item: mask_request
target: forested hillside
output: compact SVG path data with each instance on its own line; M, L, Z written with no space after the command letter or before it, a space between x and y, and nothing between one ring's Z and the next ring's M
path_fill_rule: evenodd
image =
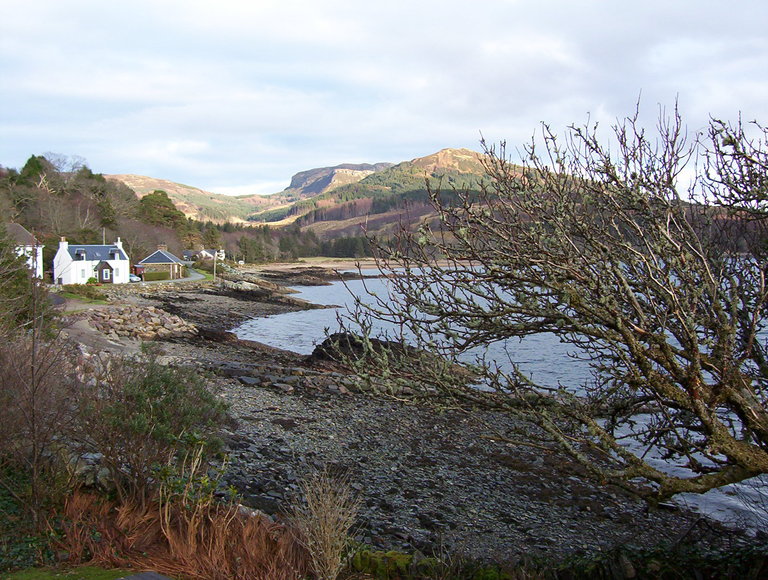
M418 222L435 214L427 192L427 180L433 189L438 189L448 197L454 189L478 189L484 174L480 154L464 149L445 149L437 153L398 164L373 173L356 183L340 186L319 195L299 201L288 207L266 211L255 215L250 219L271 222L281 220L289 220L325 239L361 231L364 226L368 233L386 233L403 221Z
M403 223L417 224L435 218L426 187L439 188L443 197L450 197L455 189L478 189L484 173L480 155L470 150L446 149L432 155L397 164L354 165L346 164L300 172L294 176L288 189L272 196L224 196L168 181L134 175L108 176L93 172L82 159L54 154L32 155L21 169L0 168L0 207L6 220L20 223L45 244L44 259L48 269L62 236L72 243L110 243L119 235L133 261L138 261L163 244L179 257L184 249L223 248L231 259L249 262L267 262L313 256L364 257L369 251L367 236L387 237Z
M15 222L24 226L44 244L45 269L49 269L60 239L64 236L70 243L93 244L112 242L119 236L133 262L138 261L163 244L179 257L184 249L203 248L224 248L231 259L253 262L288 260L317 255L337 255L362 257L365 251L362 235L353 240L320 240L313 232L303 232L297 228L273 228L263 225L226 222L222 223L192 219L179 210L165 190L155 190L140 197L124 183L94 172L80 159L48 154L43 156L32 155L21 169L0 167L0 208L5 222Z

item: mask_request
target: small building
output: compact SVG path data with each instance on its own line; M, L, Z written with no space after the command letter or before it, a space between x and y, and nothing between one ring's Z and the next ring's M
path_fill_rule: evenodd
M161 244L156 251L137 263L137 268L141 266L144 275L151 272L159 272L168 273L168 279L176 279L184 277L185 271L185 264L178 257L167 251L167 246Z
M225 251L222 249L201 249L197 250L184 250L182 253L183 258L188 261L207 260L214 260L214 258L221 261L225 259Z
M113 245L82 245L70 244L62 236L53 264L53 275L55 284L84 284L93 278L99 283L129 283L130 262L119 237Z
M41 279L43 278L43 245L25 228L22 225L14 223L8 223L4 225L8 238L15 244L16 254L27 257L27 264L34 277Z

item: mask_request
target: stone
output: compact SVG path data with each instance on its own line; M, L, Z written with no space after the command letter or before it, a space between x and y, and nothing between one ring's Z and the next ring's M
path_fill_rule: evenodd
M260 379L254 377L248 376L238 376L237 379L243 384L249 386L257 386L261 383Z

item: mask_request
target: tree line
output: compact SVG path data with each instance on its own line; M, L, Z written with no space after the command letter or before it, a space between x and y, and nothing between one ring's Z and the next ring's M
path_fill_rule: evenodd
M312 233L304 233L294 228L285 229L227 223L204 222L188 218L176 207L166 192L158 189L140 198L126 185L93 172L82 158L46 153L42 155L32 155L21 169L0 167L0 210L7 221L19 223L35 235L44 246L44 262L50 264L57 249L59 238L66 237L70 243L97 244L121 237L129 255L137 260L149 254L162 243L179 256L184 249L214 248L226 250L227 255L246 262L267 262L328 254L360 258L360 241L321 240Z

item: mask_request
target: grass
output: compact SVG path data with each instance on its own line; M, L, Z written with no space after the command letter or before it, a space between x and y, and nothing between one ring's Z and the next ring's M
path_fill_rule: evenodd
M70 299L74 299L82 301L86 303L105 303L106 297L99 286L80 284L69 284L61 287L58 292L60 296Z
M71 292L67 292L63 291L58 293L62 298L77 300L85 304L109 304L105 299L97 299L87 298L81 295Z
M0 580L116 580L137 573L134 571L114 569L110 570L98 567L86 566L73 569L49 569L37 568L20 571L8 574L0 574Z

